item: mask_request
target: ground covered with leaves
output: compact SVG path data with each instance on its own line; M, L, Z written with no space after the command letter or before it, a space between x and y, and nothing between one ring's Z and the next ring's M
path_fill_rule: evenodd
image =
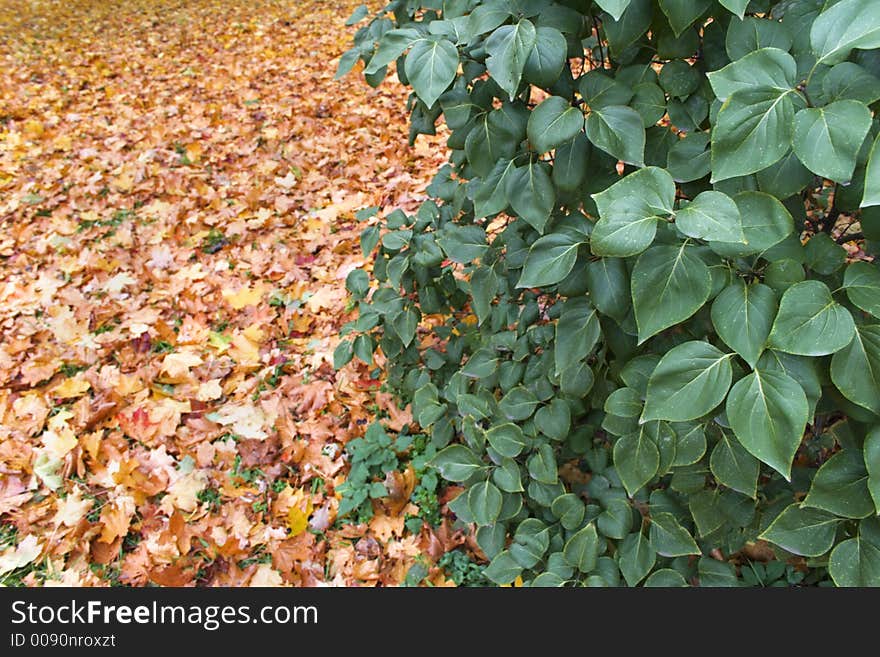
M445 159L438 137L406 150L405 90L393 81L377 89L333 81L336 64L352 35L342 24L358 1L280 0L0 0L0 504L0 583L31 585L365 585L402 583L409 571L438 585L468 579L473 565L457 546L465 540L440 518L436 489L417 482L419 442L395 437L411 418L379 390L381 375L362 364L334 372L331 359L340 327L350 316L344 279L365 262L357 238L366 223L355 216L365 206L416 208L430 173ZM355 441L359 480L373 484L386 465L394 468L369 500L354 505L349 521L337 518ZM389 430L366 431L378 416Z

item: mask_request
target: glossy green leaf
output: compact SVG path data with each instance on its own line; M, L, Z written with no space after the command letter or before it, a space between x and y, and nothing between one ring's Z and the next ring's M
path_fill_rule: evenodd
M753 368L762 353L771 329L777 310L776 296L770 288L759 283L747 284L742 279L738 279L723 290L713 302L711 310L712 323L720 338L735 351Z
M874 514L874 506L867 486L868 474L861 451L853 449L844 449L834 455L820 467L813 480L808 494L802 506L820 509L841 517L859 519Z
M711 277L707 265L685 243L678 246L665 245L652 247L640 255L632 272L631 290L640 343L663 330L687 319L706 303L711 291Z
M849 345L834 354L831 363L831 378L838 390L850 401L871 411L876 414L880 414L880 324L869 326L858 326Z
M659 0L659 4L661 9L668 19L670 24L676 36L679 36L683 31L689 27L711 6L711 0Z
M488 480L475 484L469 488L467 502L471 513L475 521L478 525L488 525L496 521L501 512L502 504L502 497L501 493L495 485Z
M618 563L621 573L629 586L636 586L652 569L656 561L656 553L641 531L637 531L628 535L619 546L618 557Z
M427 464L438 469L443 477L449 481L458 482L465 481L477 472L485 468L485 464L467 447L460 445L451 445L438 452Z
M426 106L432 107L439 97L453 81L459 65L459 57L458 52L453 44L444 39L432 40L423 39L415 42L405 59L405 68L406 74L416 93Z
M563 552L566 561L583 573L589 573L595 569L598 557L599 541L596 528L594 523L590 523L571 537L565 544Z
M872 120L871 113L865 105L855 100L840 100L819 108L810 108L802 110L795 115L795 127L792 144L794 151L802 163L814 173L837 182L849 182L852 178L859 150L871 126Z
M795 108L790 91L781 91L776 88L762 85L736 91L725 101L718 114L712 134L711 156L712 160L712 181L716 182L761 171L780 160L789 149L793 135Z
M657 446L648 433L647 425L643 425L635 432L621 437L615 442L613 450L613 459L616 471L628 494L632 497L637 492L655 476L660 465L660 456Z
M596 0L596 4L611 15L614 20L618 20L629 5L632 0Z
M531 163L517 168L510 174L506 183L507 198L513 210L540 233L542 233L555 203L555 193L552 182L545 165L538 163Z
M857 537L849 539L838 544L831 553L828 564L829 574L838 587L880 587L880 522L875 517L861 521Z
M657 554L666 557L697 555L701 553L691 534L684 528L671 513L651 513L650 534L650 540L651 546Z
M801 441L808 418L809 408L804 390L794 379L780 372L756 370L733 385L728 397L726 409L729 422L738 440L747 451L789 479L792 461Z
M656 235L657 223L661 218L657 214L644 200L637 198L616 200L595 225L590 237L590 247L593 255L616 257L626 257L641 253L650 245Z
M820 63L833 64L844 60L853 48L880 48L880 15L874 0L842 0L821 13L812 25L810 35L812 50Z
M818 557L829 551L834 543L836 529L840 519L824 511L801 507L797 504L792 504L783 511L759 537L795 554L810 557Z
M878 135L871 150L865 175L863 198L860 205L861 207L880 206L880 135Z
M723 432L712 452L710 459L710 468L713 475L719 483L752 498L756 497L758 479L760 467L759 461L741 446L738 441L730 437Z
M528 19L523 19L514 25L503 25L494 30L487 40L485 45L488 56L486 60L486 66L490 75L509 96L511 101L515 97L527 61L536 42L537 34L534 26Z
M863 453L865 465L868 475L867 485L874 504L876 514L880 515L880 427L871 430L865 438L863 449Z
M730 197L723 193L714 191L701 192L691 203L683 206L675 215L675 225L685 235L698 239L717 242L737 242L746 243L740 213L736 204Z
M732 371L730 360L731 354L725 354L709 343L701 341L692 341L678 345L664 355L649 379L644 409L640 422L656 419L675 421L685 421L702 417L718 406L724 400L731 385Z
M579 246L583 243L574 236L568 233L553 233L539 238L530 249L523 268L517 287L542 287L557 283L565 278L571 271L575 264Z
M862 261L851 263L846 269L843 286L850 301L858 308L880 319L880 269L877 265Z
M786 52L777 48L763 48L752 52L717 71L708 73L708 77L714 92L720 101L724 101L737 91L752 89L756 87L762 87L784 92L794 88L797 82L797 65L793 57Z
M526 444L526 440L521 429L518 425L511 423L506 423L490 428L486 433L486 438L494 450L503 456L510 457L516 457L521 453Z
M584 118L580 109L571 105L569 101L557 96L550 96L538 105L530 114L527 127L527 135L532 148L539 153L545 153L573 139L584 127Z
M768 346L788 353L809 356L819 356L835 353L848 345L855 334L855 325L850 312L834 301L828 287L820 281L808 280L791 286L787 289L780 302L780 307L768 339Z
M629 107L612 105L600 109L592 108L586 119L586 135L592 144L621 161L638 166L644 166L645 131L641 117L635 110Z

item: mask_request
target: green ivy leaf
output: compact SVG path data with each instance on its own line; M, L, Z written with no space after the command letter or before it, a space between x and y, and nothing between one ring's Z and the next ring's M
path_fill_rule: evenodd
M792 504L783 511L759 537L795 554L808 557L818 557L828 552L832 547L839 518L820 510L801 507L797 504Z
M621 437L614 443L613 458L615 469L629 496L633 496L656 475L660 465L660 456L657 446L648 433L648 425L642 425L638 431Z
M709 343L701 341L690 341L677 346L664 355L649 379L646 400L640 423L652 420L685 421L695 419L707 414L724 400L730 387L732 378L731 354L725 354Z
M880 47L880 15L873 0L842 0L821 13L811 27L810 38L813 52L818 59L818 63L833 64L845 60L853 48L867 49Z
M776 296L769 287L759 283L747 284L738 278L734 283L725 288L713 302L711 310L712 323L720 338L754 368L763 350L771 329L777 310Z
M509 550L504 550L494 557L483 573L489 580L498 585L507 585L511 583L522 573L523 569L511 555Z
M819 356L835 353L848 345L855 335L855 326L851 313L834 301L828 287L820 281L808 280L788 287L781 300L779 310L768 339L768 346L783 352L807 356Z
M631 0L596 0L596 2L602 9L610 14L615 21L619 20L621 16L630 4Z
M468 493L467 503L476 524L483 526L492 524L497 520L501 512L502 506L502 496L497 487L488 480L475 484L469 488Z
M569 101L558 96L550 96L536 107L531 113L528 121L527 134L531 146L537 153L544 153L554 149L571 140L584 128L584 117L580 109L571 105Z
M701 554L699 548L691 535L678 521L671 513L651 513L650 536L651 546L657 554L666 557L675 557Z
M714 477L719 483L754 499L757 493L757 485L760 467L759 461L741 446L739 442L730 438L726 433L722 431L721 436L712 452L710 459L710 469Z
M792 144L795 153L804 165L819 176L843 183L847 183L852 179L858 153L873 121L871 113L865 105L855 100L841 100L819 108L810 108L802 110L795 115L795 126Z
M534 394L522 386L516 386L503 396L498 405L499 410L508 420L515 421L522 421L528 419L532 414L537 406L538 401Z
M429 460L428 465L437 469L444 478L453 482L464 482L477 472L485 468L485 464L469 449L462 445L451 445L442 450Z
M534 26L528 19L523 19L514 25L503 25L494 30L486 41L486 51L488 55L486 62L486 66L490 75L508 95L512 102L518 89L525 65L536 42L537 34Z
M880 516L880 426L870 431L866 437L863 448L865 465L868 475L867 485L875 508L875 512Z
M875 518L860 521L858 536L842 542L835 547L830 556L828 565L829 573L835 584L841 587L880 587L880 522Z
M635 586L646 577L656 562L656 553L640 530L628 535L619 546L618 557L618 563L621 573L629 586Z
M843 286L850 301L860 309L871 314L875 317L880 318L880 270L876 265L862 261L851 263L846 269Z
M639 254L649 247L656 234L657 224L662 218L641 198L623 198L615 201L595 225L590 237L590 249L595 256L625 257Z
M694 200L677 211L675 217L675 225L685 235L702 240L720 242L736 242L743 243L747 242L743 229L741 216L737 205L730 197L723 193L714 191L707 191L699 194Z
M490 428L486 433L486 438L493 449L501 455L512 458L518 456L522 451L526 445L526 440L520 427L512 423L506 423Z
M870 152L869 158L865 175L864 192L860 207L867 207L880 205L880 135L878 135Z
M726 407L729 422L738 440L752 455L776 470L788 480L790 476L791 465L801 441L808 418L809 408L804 391L796 381L787 375L779 372L755 370L735 384L729 394Z
M785 92L795 87L797 82L797 65L795 59L788 53L777 48L763 48L752 52L717 71L707 73L712 88L719 100L724 101L738 91L760 87L773 89L779 92Z
M573 530L581 525L585 514L585 506L582 500L576 494L568 493L560 496L553 500L551 507L551 511L555 517L559 519L563 527L569 530Z
M565 544L563 552L566 561L581 572L586 573L592 572L596 567L599 549L599 542L595 524L591 523L570 537Z
M599 339L601 330L596 313L586 298L577 298L566 301L556 327L556 339L554 349L554 358L556 373L560 374L587 357Z
M555 204L555 192L549 175L546 166L540 163L530 163L515 169L509 176L506 185L507 197L513 210L540 233L542 233Z
M711 5L711 0L659 0L659 4L661 9L668 19L669 23L677 37L695 22Z
M638 340L640 344L661 331L687 319L703 306L711 294L711 276L708 268L701 258L692 252L685 242L678 246L664 245L652 247L640 255L632 272L631 289L636 322L638 329Z
M586 119L586 134L591 143L612 156L626 163L641 167L645 165L644 159L645 143L645 131L641 116L631 107L611 105L600 109L592 108Z
M570 233L565 232L546 235L538 239L529 250L517 287L521 288L542 287L552 285L561 281L570 273L575 264L579 247L586 243Z
M628 501L621 499L611 499L605 505L604 509L597 518L596 522L599 532L606 537L619 540L625 538L632 528L633 514L633 510Z
M791 91L781 91L774 87L762 85L736 91L726 100L719 111L712 133L711 158L713 183L761 171L780 160L787 152L792 142L795 107Z
M880 324L870 326L858 326L849 345L834 354L831 363L831 379L839 391L850 401L871 411L876 414L880 414Z
M813 480L808 494L802 506L820 509L841 517L859 519L871 515L875 510L867 485L868 474L861 451L853 449L844 449L833 456L820 467Z
M415 42L405 60L405 72L417 95L424 102L427 107L432 107L439 97L454 80L459 64L459 57L458 52L454 45L448 41L443 39L432 40L425 39Z

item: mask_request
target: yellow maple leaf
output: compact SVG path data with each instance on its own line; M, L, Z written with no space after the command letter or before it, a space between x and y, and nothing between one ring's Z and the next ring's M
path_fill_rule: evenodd
M267 290L267 287L261 284L256 284L254 287L246 286L235 292L228 290L223 290L222 295L229 305L235 310L239 310L249 305L257 305Z
M309 517L313 510L313 503L303 489L299 489L291 496L292 505L288 511L287 518L287 523L291 536L296 536L305 531L308 527ZM302 504L305 500L305 505Z
M52 394L58 398L65 399L78 397L82 395L91 388L91 384L79 374L71 378L66 379L57 385L52 390Z
M176 379L188 377L190 368L202 364L203 362L202 358L195 353L184 351L167 354L163 360L162 371L167 373L170 377Z

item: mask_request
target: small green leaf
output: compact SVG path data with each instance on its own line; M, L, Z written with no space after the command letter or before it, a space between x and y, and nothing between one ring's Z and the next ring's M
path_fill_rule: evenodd
M506 585L511 583L521 574L523 569L511 555L508 550L504 550L494 557L483 573L489 580L498 585Z
M500 425L493 427L486 432L486 438L494 450L503 456L510 457L516 457L521 453L526 444L526 440L520 427L512 423L505 423Z
M844 449L833 456L820 467L813 480L808 494L803 503L804 507L817 508L841 517L857 519L866 517L874 513L874 506L867 485L868 475L862 453L854 449Z
M582 297L570 299L565 302L561 315L556 326L556 339L554 347L554 356L555 370L559 374L571 368L589 355L599 339L601 330L596 312L587 299Z
M691 534L683 527L671 513L651 513L650 538L651 546L657 554L666 557L697 555L701 553Z
M486 60L486 66L490 75L509 96L510 100L514 99L527 61L537 39L537 34L534 26L528 19L523 19L514 25L503 25L494 30L487 40L485 45L488 56Z
M789 150L793 134L795 108L790 91L782 91L773 87L763 85L735 91L723 104L718 114L712 133L712 183L758 172L779 161Z
M596 0L596 2L602 9L610 14L615 21L619 20L623 13L630 4L631 0Z
M620 199L612 203L606 214L604 214L596 224L590 236L590 248L594 255L610 257L626 257L639 254L649 247L654 239L660 217L646 202L638 198Z
M542 102L532 111L528 120L527 133L531 147L538 153L544 153L554 149L571 140L584 128L584 118L580 109L571 105L569 101L558 96L551 96Z
M597 532L594 523L590 523L572 536L565 544L563 551L565 559L571 566L576 567L581 573L589 573L595 569L598 557L599 543Z
M759 283L748 285L740 279L736 281L721 292L712 304L711 313L712 322L719 336L729 347L733 349L752 367L757 363L769 335L777 309L776 296L770 288Z
M810 39L813 52L821 63L832 64L844 61L853 48L868 49L880 47L880 17L874 0L842 0L821 13L811 26Z
M722 403L730 387L732 378L731 354L725 354L707 342L691 341L676 346L664 355L649 379L645 405L640 422L652 420L685 421L695 419L705 415Z
M860 521L858 536L842 542L835 547L830 556L828 565L829 573L835 584L840 587L880 587L880 522L875 518Z
M582 500L576 494L568 493L554 499L551 506L551 510L554 516L560 520L560 522L565 529L572 530L580 526L583 520L585 511L585 506Z
M880 414L880 324L870 326L858 326L849 345L834 354L831 363L831 379L839 391L850 401L871 411L876 414Z
M467 503L476 524L483 526L492 524L497 520L501 512L502 506L502 496L497 487L488 480L475 484L469 488Z
M710 469L714 477L719 483L754 499L757 493L757 484L760 467L759 461L741 446L738 441L730 438L727 434L723 432L712 453L710 459Z
M405 72L416 93L428 108L432 107L439 97L454 80L459 64L459 57L458 52L454 45L448 41L441 39L435 40L422 39L415 43L406 57L405 64Z
M546 165L539 163L531 163L517 168L509 175L506 183L507 197L513 210L540 233L542 233L555 203L555 193L550 176L547 171Z
M652 247L640 255L633 270L631 286L633 303L640 344L652 336L687 319L703 306L711 293L711 278L708 266L684 243L678 246L665 245Z
M880 515L880 426L869 432L865 439L863 450L865 466L868 474L868 478L867 485L874 504L876 514Z
M543 287L555 284L563 280L571 271L575 264L579 247L586 242L578 240L572 233L565 232L546 235L538 239L529 250L517 287Z
M724 193L713 191L707 191L701 193L690 203L682 207L676 214L675 225L687 236L708 241L723 242L737 242L746 243L739 210L735 202Z
M613 458L615 469L629 496L633 496L656 475L660 465L660 456L657 446L648 433L648 425L642 425L638 431L621 437L614 443Z
M785 509L759 537L795 554L808 557L819 557L830 550L834 542L836 529L840 519L824 511L801 507L797 504L792 504Z
M622 499L612 499L605 503L605 508L599 516L596 521L599 532L604 536L615 539L622 539L626 537L632 528L633 516L633 511L630 503Z
M439 470L440 474L449 481L458 482L465 481L478 471L487 467L470 449L462 445L451 445L438 452L428 463L428 465Z
M846 269L843 286L846 290L847 295L851 302L860 309L880 319L880 270L877 265L862 261L851 263Z
M528 419L532 414L537 406L538 401L534 394L522 386L516 386L506 393L499 402L498 409L507 419L515 422Z
M586 134L591 143L621 161L640 167L644 167L645 131L641 116L631 107L610 105L600 109L592 108L586 119Z
M767 87L781 91L793 89L797 81L797 65L795 59L788 53L777 48L763 48L752 52L717 71L707 73L710 83L719 100L724 101L737 91L750 89L754 87Z
M650 572L656 561L656 553L640 530L628 535L619 546L618 557L618 563L621 573L629 586L634 587Z
M852 179L858 153L873 121L871 113L865 105L855 100L839 100L823 107L805 109L795 114L795 126L792 145L795 153L803 164L809 169L820 176L841 183L847 183Z
M855 335L855 325L850 312L834 301L828 287L820 281L808 280L788 287L782 298L779 309L768 339L768 346L783 352L807 356L819 356L835 353L848 345Z
M729 422L739 442L753 455L782 474L786 479L790 479L791 465L801 441L808 418L809 408L804 390L794 379L780 372L755 370L735 384L729 394L726 407Z

